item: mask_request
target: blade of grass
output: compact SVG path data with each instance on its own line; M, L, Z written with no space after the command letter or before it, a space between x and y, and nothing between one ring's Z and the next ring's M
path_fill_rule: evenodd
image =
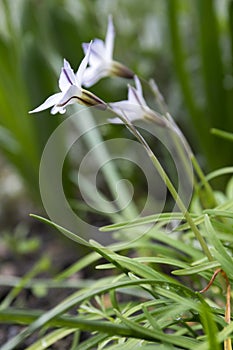
M217 337L218 331L218 329L213 317L210 306L205 302L203 300L200 306L200 315L204 330L207 336L209 348L210 349L220 350L221 349L220 344Z
M52 332L40 339L35 342L34 343L34 344L24 349L27 350L41 350L46 349L57 342L59 340L64 338L70 334L75 332L76 330L76 328L59 328L59 329Z
M142 225L159 222L164 222L164 225L168 223L172 220L180 220L184 219L184 215L181 213L161 213L159 214L155 214L136 219L132 221L127 221L110 225L104 226L99 229L102 232L124 229L126 229ZM194 217L196 216L195 214Z
M116 310L115 311L117 315L123 323L124 324L128 327L132 329L132 331L137 332L141 331L144 335L144 337L147 336L147 337L154 334L158 340L158 341L163 343L167 343L179 346L185 349L190 349L199 342L196 341L185 337L180 336L176 336L162 333L153 329L153 330L146 328L143 327L129 320L124 317Z
M233 141L233 133L228 132L218 129L212 128L211 131L212 134L225 139L228 140Z
M95 348L102 342L107 338L110 336L103 334L100 333L80 343L80 345L79 345L73 349L70 350L91 350Z
M158 283L160 282L153 279L140 279L142 280L121 282L97 288L94 290L90 289L83 294L80 295L80 292L74 293L69 297L64 300L54 308L44 313L36 319L29 318L27 322L32 322L27 328L22 331L17 335L6 343L4 345L1 350L12 350L26 339L26 338L58 316L62 314L70 309L86 300L90 299L96 295L102 294L111 290L121 288L132 286ZM93 323L93 321L82 322L82 329L92 331L101 329L103 333L110 333L112 328L115 335L116 333L116 325L113 325L104 323L103 325L98 322ZM8 322L15 317L15 309L10 317L9 311L7 315L5 310L0 311L0 312L0 320ZM127 335L124 327L120 335L131 336L137 338L146 335L127 330ZM74 327L75 324L66 320L66 322L61 321L58 325L63 326L61 327L67 326ZM80 328L81 326L77 321L76 326ZM156 340L156 337L153 336L154 337L147 340ZM118 330L118 335L119 333L121 327L119 325ZM55 325L57 323L54 321ZM23 321L21 316L22 323Z
M214 262L209 262L201 264L197 266L186 268L185 269L172 271L172 274L177 275L186 275L197 274L203 271L204 271L215 268L220 267L220 263L217 261L212 261Z

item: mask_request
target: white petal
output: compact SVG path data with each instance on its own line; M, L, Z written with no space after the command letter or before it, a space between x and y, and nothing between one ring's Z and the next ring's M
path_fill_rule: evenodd
M109 14L108 21L108 25L105 42L106 54L106 59L108 60L112 60L113 54L114 43L115 33L114 27L111 14L110 16Z
M108 70L107 66L104 66L104 62L103 64L95 67L89 67L85 70L83 78L83 86L87 87L87 88L92 86L93 85L99 80L104 77L108 75Z
M124 124L122 120L121 119L116 117L117 118L109 118L108 121L113 124Z
M134 80L136 88L137 91L140 96L143 96L143 93L141 84L140 80L137 75L134 75Z
M67 69L72 69L69 62L65 59L63 61L63 67Z
M128 100L133 104L139 105L141 106L145 106L147 105L145 99L144 101L144 97L133 87L129 85L128 90Z
M131 106L134 106L130 103L129 102L128 100L121 100L123 101L114 102L109 104L114 110L116 109L124 111L122 110L130 110L134 107Z
M39 112L46 109L51 108L49 107L53 106L58 103L58 102L62 96L62 93L57 93L51 96L47 99L39 106L35 109L29 112L30 113L34 113Z
M135 83L136 87L137 88L135 88L130 85L128 85L128 100L132 103L138 104L142 106L146 106L147 105L145 100L144 100L142 88L139 78L135 75L134 78Z
M99 39L94 39L94 40L91 47L89 58L89 65L92 66L100 64L101 62L105 60L106 55L106 51L105 46L103 41ZM87 43L83 43L82 46L85 53L86 53L88 49L88 45Z
M82 94L81 89L77 86L72 84L65 94L62 94L62 98L57 102L56 106L60 108L63 108L68 105L73 103L77 102L77 100L81 95Z
M134 88L130 85L128 85L128 101L131 103L135 104L139 104L139 99L138 101L137 93L136 93Z
M59 86L61 91L64 92L71 86L69 85L75 85L76 83L76 77L69 63L69 62L64 59L64 64L62 68L59 80Z
M89 45L89 43L82 43L82 47L85 55L86 55Z
M142 119L145 113L141 107L140 105L131 103L127 100L123 100L123 101L116 102L114 103L110 103L110 107L118 114L122 115L124 118L125 116L131 121L139 119Z
M59 107L55 105L51 110L50 114L51 113L53 115L58 114L56 113L64 114L66 111L66 109L62 107Z
M80 87L82 86L82 83L83 75L85 71L89 60L90 52L92 44L92 42L90 42L90 43L86 51L86 52L85 56L81 62L77 71L76 76L77 85Z

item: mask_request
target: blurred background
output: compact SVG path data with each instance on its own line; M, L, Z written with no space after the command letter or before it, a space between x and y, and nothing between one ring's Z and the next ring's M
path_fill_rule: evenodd
M112 14L116 32L114 55L115 59L130 67L135 73L147 79L153 78L158 85L172 115L189 141L203 168L206 172L231 164L233 152L232 144L210 133L212 128L218 128L229 132L233 132L233 60L233 1L229 0L118 0L112 1L100 0L0 0L0 165L0 197L1 241L10 249L21 250L26 253L38 249L40 244L36 235L29 239L33 226L34 232L40 231L34 221L27 216L31 211L44 214L40 196L38 181L38 171L42 152L50 135L64 119L64 115L51 116L48 110L31 116L27 112L39 105L50 95L58 91L57 82L64 57L76 70L83 56L81 42L88 42L95 37L105 39L108 14ZM126 82L119 78L113 79L108 78L97 83L91 90L107 102L125 99L127 92ZM72 171L77 164L68 158L64 168L63 184L68 197L76 200L76 207L82 208L82 215L89 218L88 208L83 205L77 188L71 180ZM140 190L139 199L144 196L144 186L140 183L142 174L127 166L127 176ZM106 139L125 134L125 128L110 125L103 131ZM61 146L65 141L65 134Z

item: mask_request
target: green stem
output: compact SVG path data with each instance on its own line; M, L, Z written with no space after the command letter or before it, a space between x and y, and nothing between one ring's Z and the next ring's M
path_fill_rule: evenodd
M217 204L213 191L202 170L197 161L196 157L192 154L191 159L193 165L195 170L199 177L206 191L207 198L209 206L210 207L212 208L216 206Z
M147 152L154 166L158 172L171 194L185 218L194 234L196 238L199 242L205 254L210 261L214 260L205 241L197 227L191 217L187 209L182 200L178 194L174 186L157 158L150 148L146 141L134 126L127 118L117 114L118 117L123 121L126 126L133 134L143 146ZM117 113L110 108L109 109L115 114Z
M208 207L213 207L217 205L216 199L215 198L214 193L201 168L186 139L184 135L173 119L169 112L163 97L158 88L155 82L151 80L148 85L149 85L154 95L156 100L160 107L162 112L166 118L170 121L169 125L172 131L174 131L181 140L187 151L189 155L194 168L203 186L204 186L207 198ZM177 149L185 166L186 170L187 170L186 162L182 151L180 145L177 141L177 139L173 137L174 142ZM194 178L194 185L197 191L199 190L197 183Z
M172 183L155 155L153 153L149 155L152 162L155 167L166 185L172 196L176 202L179 208L183 214L190 227L195 235L208 259L212 262L213 258L205 241L201 234L190 215L182 200L181 199Z
M106 333L109 335L116 335L130 337L140 338L145 335L133 331L126 326L114 324L106 321L96 320L90 320L79 317L62 316L58 316L50 320L46 323L47 326L58 327L64 327L84 330L85 331L96 331ZM43 312L31 310L32 311L26 310L27 311L22 310L12 309L7 309L0 311L0 321L3 323L10 323L31 324L37 321L38 318L43 316ZM2 349L13 349L10 345L8 348L8 343L6 343ZM156 340L154 339L148 337L148 340Z

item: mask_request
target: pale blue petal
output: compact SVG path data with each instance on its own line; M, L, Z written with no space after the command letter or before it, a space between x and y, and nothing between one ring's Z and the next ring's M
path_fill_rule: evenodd
M80 96L81 98L82 93L81 89L75 85L71 85L70 87L65 94L62 94L62 96L60 100L58 101L57 106L60 107L64 107L68 105L69 104L75 103ZM75 98L75 102L74 100Z
M83 78L83 86L85 86L87 88L92 86L98 81L102 78L108 76L108 71L109 73L108 67L103 64L100 65L95 67L94 66L88 67L85 71Z
M71 86L69 85L75 85L76 83L76 77L73 70L70 65L69 62L64 59L64 64L62 68L59 80L59 86L61 91L64 92Z
M105 44L106 51L105 58L109 61L111 61L113 56L114 43L115 33L114 27L111 14L110 16L109 14L108 21L108 26L106 35Z
M117 118L109 118L108 121L113 124L124 124L122 120L121 119L116 117Z
M86 51L86 52L85 56L81 62L76 74L76 81L77 85L81 88L83 81L83 76L87 66L89 60L90 52L92 44L92 42L90 42L90 43Z
M110 103L110 107L118 114L124 116L122 117L126 117L131 121L133 121L138 119L142 119L145 113L143 109L137 104L133 104L128 101L129 100L124 100L118 102Z
M28 113L34 113L39 112L43 110L47 109L57 104L58 102L61 98L63 94L61 92L53 95L48 98L39 106L33 110Z
M138 92L135 88L129 85L128 90L128 98L129 102L130 102L137 105L143 106L145 107L147 105L145 100L144 99L143 95Z
M137 75L134 75L134 80L136 88L137 91L140 96L143 97L143 93L141 84L140 80Z
M59 107L55 105L51 110L50 112L53 116L54 115L58 113L63 114L67 111L66 110L64 107Z
M92 66L98 65L103 61L105 61L106 57L106 51L105 46L103 41L99 39L94 39L94 40L91 47L89 59L89 65ZM88 49L88 45L87 43L83 43L82 46L85 53L86 53Z

